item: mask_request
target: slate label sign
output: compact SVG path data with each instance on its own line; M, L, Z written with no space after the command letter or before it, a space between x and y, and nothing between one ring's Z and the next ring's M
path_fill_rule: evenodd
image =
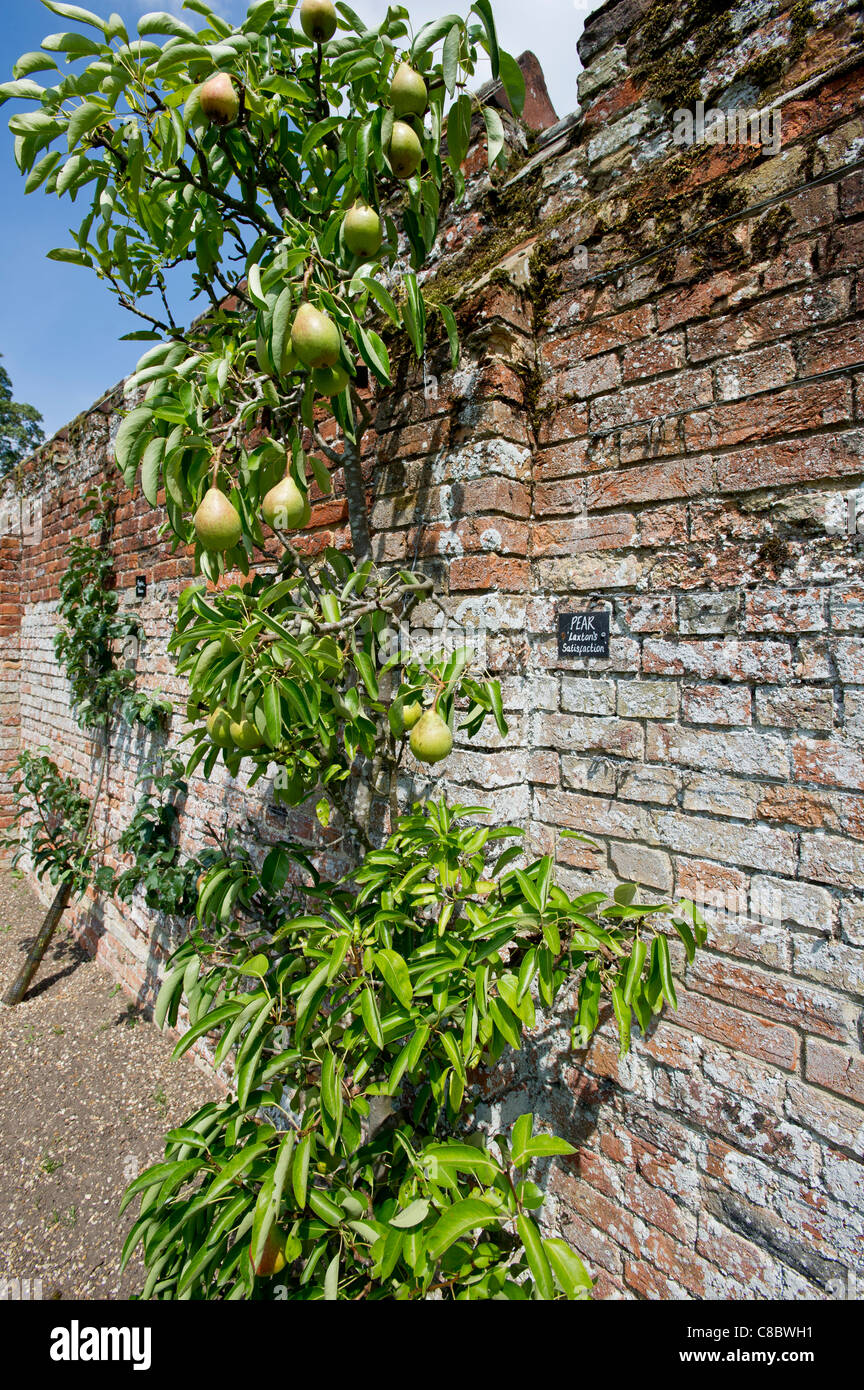
M610 613L606 608L569 613L558 613L558 658L577 659L605 659L609 657Z
M146 597L146 592L147 584L145 575L137 575L135 582L135 587L136 597L141 598Z

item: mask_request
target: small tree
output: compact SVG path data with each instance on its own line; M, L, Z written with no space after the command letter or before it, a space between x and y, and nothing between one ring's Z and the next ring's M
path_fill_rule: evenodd
M236 29L200 0L185 0L201 27L164 13L144 15L133 39L121 19L46 0L47 9L87 28L53 35L20 60L0 96L31 99L36 108L9 122L26 184L90 203L73 245L49 254L92 270L147 327L129 336L153 339L127 388L141 397L122 423L114 447L126 480L155 505L162 489L174 543L191 545L203 577L257 568L248 582L184 591L172 645L189 686L190 767L248 769L250 783L275 770L276 797L295 805L315 796L322 824L337 808L361 853L345 880L322 881L306 848L286 839L257 854L232 843L199 882L196 926L170 963L157 1014L176 1023L182 998L191 1024L177 1050L216 1034L215 1060L233 1066L233 1095L200 1111L168 1136L166 1158L129 1187L142 1203L125 1252L144 1242L148 1297L262 1297L262 1280L278 1274L292 1298L582 1298L590 1282L565 1242L542 1236L531 1212L544 1198L528 1169L535 1160L573 1150L523 1117L491 1147L474 1123L473 1075L534 1026L535 995L546 1008L575 976L574 1046L587 1044L608 995L627 1050L632 1012L643 1026L675 995L664 913L691 954L703 927L694 909L638 905L634 886L571 898L554 882L553 859L521 856L518 827L476 824L485 811L430 801L399 817L397 778L406 745L429 765L447 758L456 727L470 739L489 716L506 733L500 685L463 650L420 658L385 641L388 628L434 587L427 574L374 565L359 444L371 421L370 397L391 384L385 332L403 335L419 360L436 313L455 366L460 348L451 309L425 303L418 275L434 247L443 196L460 197L474 111L481 109L491 169L507 159L501 115L468 90L482 54L519 113L525 92L518 64L499 48L489 0L412 30L407 9L394 4L376 29L331 0L255 0ZM330 468L342 470L354 556L331 549L307 564L295 541L308 521L310 489L331 490ZM209 312L188 323L172 303L172 271L186 263ZM321 430L331 415L339 431L337 448ZM382 845L379 828L389 806L391 834ZM54 54L76 69L60 76Z
M42 416L34 406L14 401L11 380L5 368L0 364L0 479L8 475L17 463L34 449L44 439L43 422Z

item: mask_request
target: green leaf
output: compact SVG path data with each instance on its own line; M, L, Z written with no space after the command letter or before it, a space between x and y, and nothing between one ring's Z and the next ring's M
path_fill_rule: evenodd
M633 948L626 972L622 995L624 1002L630 1004L640 981L647 953L645 941L640 938L634 942Z
M292 1184L294 1193L298 1206L302 1210L306 1204L308 1177L312 1139L311 1134L306 1134L300 1140L297 1146L296 1154L292 1168Z
M623 1058L629 1051L630 1045L631 1023L632 1012L629 1003L624 999L623 990L617 985L612 988L612 1001L619 1032L620 1043L619 1056Z
M525 1151L529 1158L535 1158L559 1155L569 1155L578 1151L566 1141L556 1136L544 1134L538 1134L528 1141Z
M458 78L459 68L459 57L463 26L455 23L448 32L444 44L442 52L442 66L445 85L447 92L452 95L455 89Z
M492 168L505 146L505 134L500 115L494 107L486 105L482 108L486 128L488 152L487 157L488 168Z
M369 292L395 326L400 322L399 313L393 300L388 291L372 276L358 276L352 281L352 285L356 284L361 286Z
M10 99L40 99L45 89L38 84L28 79L22 79L0 84L0 106Z
M390 381L390 367L389 356L385 345L377 333L371 329L366 330L360 325L356 325L356 339L362 356L364 360L382 384L389 385Z
M490 0L473 0L472 11L477 13L480 17L486 32L487 50L489 54L493 79L498 79L500 67L499 50L494 17Z
M500 76L513 113L517 118L521 116L523 111L526 93L526 88L524 76L516 60L508 53L502 50L499 54Z
M420 1225L425 1219L430 1209L430 1201L421 1198L410 1202L409 1205L392 1217L389 1224L393 1227L399 1229L409 1229Z
M448 162L454 173L458 171L467 154L469 146L472 109L470 96L463 94L450 107L447 120Z
M455 316L448 306L441 304L436 306L444 324L448 339L451 357L451 365L454 370L458 367L460 352L458 330Z
M394 950L385 948L375 952L375 966L398 1001L406 1008L410 1007L413 1000L413 991L407 966L402 956Z
M554 1284L548 1259L537 1227L532 1218L522 1212L517 1218L517 1229L525 1250L530 1270L533 1275L538 1296L544 1301L553 1300L555 1295Z
M22 55L16 62L13 69L14 77L18 79L28 76L34 72L49 70L57 71L57 62L47 54L36 50Z
M42 42L42 47L50 52L58 51L67 53L70 57L91 56L99 56L107 50L84 35L72 31L47 36Z
M323 1290L324 1301L336 1301L338 1297L338 1292L340 1261L340 1254L338 1250L328 1265L325 1275Z
M511 1144L513 1161L516 1167L525 1167L527 1160L527 1146L531 1139L533 1128L534 1117L532 1113L527 1113L519 1116L514 1125L511 1136Z
M152 425L154 411L148 406L141 405L133 409L122 421L114 441L114 454L116 463L129 487L133 484L139 458L144 447L148 428Z
M579 1299L592 1288L592 1281L580 1259L565 1241L555 1237L543 1239L543 1247L556 1280L569 1300Z
M345 1211L322 1192L319 1188L312 1188L308 1194L308 1205L317 1216L327 1224L334 1227L341 1225L345 1218Z
M142 492L149 503L153 506L157 505L159 488L166 441L157 436L148 443L144 452L141 465L141 480Z
M672 972L671 960L668 941L665 935L657 935L652 946L652 957L655 951L664 996L673 1009L677 1010L677 997Z
M174 37L186 39L198 43L198 35L191 27L175 16L164 12L149 12L140 18L137 25L139 34L143 36L154 34L166 34Z
M497 1213L490 1208L488 1204L476 1198L467 1198L453 1204L439 1219L429 1234L426 1244L429 1255L433 1260L438 1261L444 1253L454 1242L473 1230L496 1225L499 1219Z
M92 12L75 4L63 3L59 0L41 0L45 7L58 16L77 22L83 23L96 28L105 33L106 29L105 21Z
M442 38L447 35L453 26L457 24L461 27L465 24L460 15L450 14L426 23L417 34L411 49L411 57L415 59L430 49Z
M362 991L360 998L361 1015L368 1035L378 1049L383 1050L385 1043L380 1017L374 996L367 986Z
M262 701L262 705L268 738L272 747L277 748L280 742L282 731L282 717L281 696L278 688L274 682L266 688Z

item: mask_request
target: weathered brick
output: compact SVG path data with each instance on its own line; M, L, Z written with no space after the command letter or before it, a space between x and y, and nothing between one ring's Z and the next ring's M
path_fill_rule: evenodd
M618 683L617 692L617 712L620 717L631 719L645 718L652 719L663 719L675 717L678 709L678 688L675 682L662 680L648 681L633 680Z
M719 685L701 685L697 686L685 686L682 691L682 720L687 723L722 725L727 726L751 724L751 694L748 688Z
M831 729L834 724L834 706L833 693L829 690L810 687L799 688L756 690L756 717L760 724L803 729Z
M685 420L685 437L688 447L694 450L704 450L743 443L776 435L823 428L827 425L851 420L853 412L850 384L841 378L828 382L802 386L791 386L766 396L745 399L696 413Z
M824 593L819 587L801 590L767 587L746 595L745 604L745 625L749 632L790 633L822 630L826 627Z
M805 1069L807 1081L825 1088L860 1105L864 1105L864 1058L858 1053L853 1053L817 1039L808 1039Z
M841 434L786 441L731 453L717 461L717 482L721 491L746 491L751 489L853 475L862 473L861 461L864 450L864 437L856 429Z
M744 310L717 318L687 329L689 355L692 361L697 362L725 353L738 352L755 344L769 342L845 316L849 311L850 293L848 279L839 278L763 302Z
M716 732L668 724L649 726L647 733L646 755L650 760L736 773L740 775L787 777L789 772L789 762L785 743L781 736L745 731L730 731Z
M643 668L646 673L694 675L703 679L721 678L738 681L759 679L776 684L792 676L790 652L786 644L770 641L743 641L729 638L724 641L677 641L650 638L645 640L643 648Z
M601 509L680 497L689 497L710 491L713 485L712 463L708 458L682 460L671 464L645 465L618 471L591 475L586 480L586 504L591 509Z

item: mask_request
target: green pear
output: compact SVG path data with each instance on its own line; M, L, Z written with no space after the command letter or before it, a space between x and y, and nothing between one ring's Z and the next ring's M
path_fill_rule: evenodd
M422 157L422 147L419 139L413 128L402 120L396 120L394 124L388 153L391 166L396 177L403 180L410 178L418 170Z
M321 395L327 397L335 396L345 389L349 380L348 374L339 363L332 367L313 370L312 379L315 390Z
M253 720L243 716L231 720L229 728L231 740L235 746L243 751L251 751L259 747L262 742L262 738Z
M414 115L421 116L425 113L427 105L427 88L423 77L407 63L402 62L397 69L392 80L389 94L390 104L397 116Z
M219 488L211 487L206 493L193 518L193 522L197 538L203 549L213 552L225 552L234 547L240 539L242 532L241 519L237 511L228 498Z
M262 502L262 514L272 529L282 531L297 528L305 524L304 518L308 504L306 497L289 474L287 475L266 494Z
M303 31L307 37L318 43L323 43L331 38L337 27L337 14L332 0L303 0L300 9L300 20Z
M260 1255L257 1264L254 1260L254 1242L250 1242L249 1257L256 1275L262 1277L269 1277L280 1272L285 1267L286 1261L285 1251L287 1236L287 1232L272 1227L265 1241L264 1248Z
M208 733L215 744L222 748L228 748L232 746L232 738L230 730L231 722L231 716L228 709L223 706L218 706L208 717L206 723Z
M430 708L423 713L415 725L410 736L410 749L418 761L433 764L441 761L449 755L453 746L453 737L448 725L435 709Z
M364 202L356 202L347 213L343 225L343 240L346 247L352 254L367 259L377 253L382 241L381 221L377 213Z
M291 337L291 348L301 363L310 368L332 367L337 361L340 353L341 341L338 327L328 315L320 311L308 302L304 302L299 307L292 326Z
M402 706L402 720L403 728L408 731L413 729L423 714L423 707L420 702L416 700Z
M239 96L228 73L219 72L210 77L199 89L198 98L202 112L211 123L222 126L230 125L236 120L239 112Z

